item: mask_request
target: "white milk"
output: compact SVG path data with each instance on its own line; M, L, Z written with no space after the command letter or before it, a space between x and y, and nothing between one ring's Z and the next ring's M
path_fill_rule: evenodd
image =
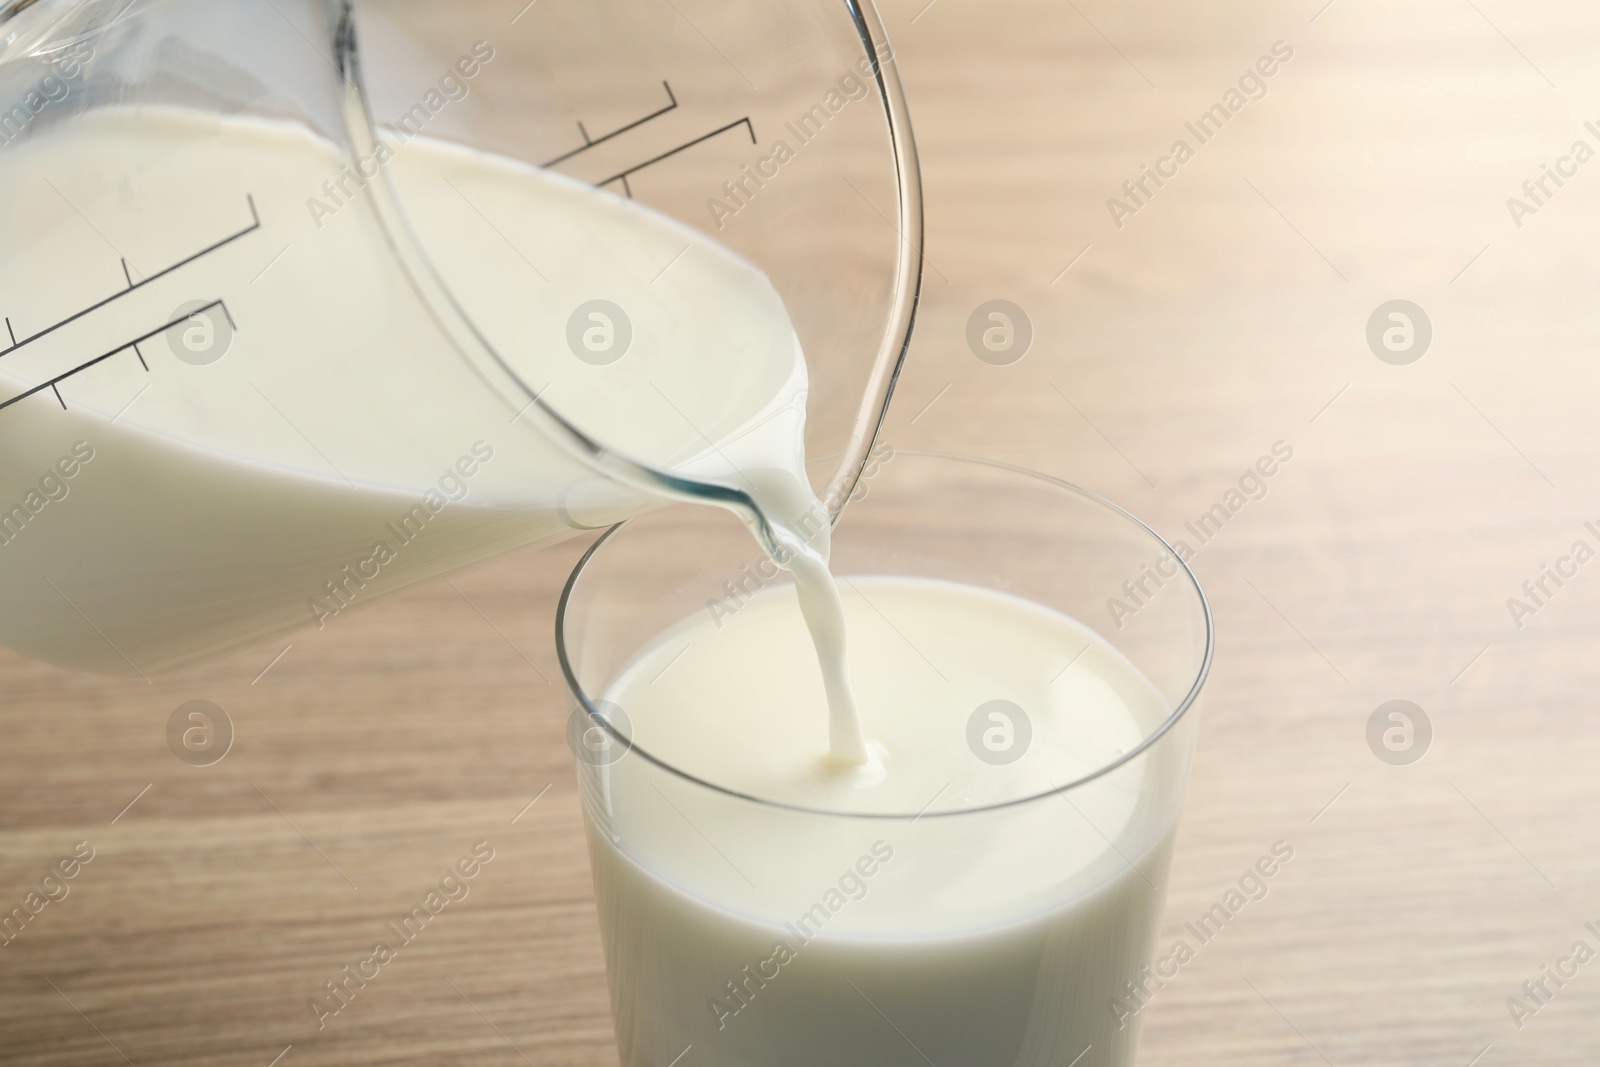
M1080 788L994 811L960 812L1036 795L1079 778L1141 743L1167 715L1167 704L1145 678L1104 640L1068 617L1002 594L928 579L851 578L843 594L855 689L875 761L863 769L842 768L827 758L826 700L789 587L767 589L719 625L701 614L663 635L622 670L604 696L627 716L637 748L608 767L582 767L593 863L624 1065L663 1067L690 1046L694 1065L874 1067L932 1062L942 1067L1064 1067L1091 1046L1077 1067L1121 1067L1131 1062L1135 1025L1122 1029L1111 1004L1148 958L1170 847L1175 755L1162 746ZM979 706L998 698L1024 708L1033 739L1021 759L1005 767L984 762L968 747L968 721ZM661 769L646 755L758 802L729 797Z
M512 548L555 540L639 509L640 499L594 478L538 436L443 343L387 248L368 199L333 194L344 170L332 145L296 125L156 109L105 109L11 144L0 155L0 299L21 347L0 356L0 402L165 324L183 304L221 299L238 330L220 361L193 366L160 334L50 388L0 411L0 642L65 667L143 674L303 625L334 626L349 607ZM827 527L802 475L806 365L781 301L763 274L705 237L620 198L514 162L419 138L395 146L394 169L424 245L477 326L543 399L606 445L674 472L760 491L775 519ZM623 307L632 321L632 347L609 366L583 361L568 348L567 322L579 305L600 297ZM253 223L260 227L167 274L165 269ZM31 342L29 338L101 301L104 305ZM859 756L846 712L840 750Z

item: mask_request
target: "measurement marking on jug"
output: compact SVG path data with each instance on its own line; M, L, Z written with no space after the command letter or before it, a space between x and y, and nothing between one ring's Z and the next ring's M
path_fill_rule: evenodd
M101 355L89 360L46 382L27 390L0 403L0 411L46 389L53 390L65 411L66 405L57 388L58 383L125 351L133 350L137 354L137 345L156 336L213 308L221 308L231 327L237 328L223 300L218 299L197 309L189 314L169 321L158 327ZM143 356L139 354L140 362L144 363Z
M758 143L751 119L747 116L685 143L653 158L629 168L603 181L596 183L597 187L604 187L620 180L628 197L632 198L631 187L628 182L628 177L637 172L738 127L742 125L747 128L753 145Z
M251 225L203 249L136 283L129 280L129 288L104 299L18 341L12 331L12 345L0 352L1 358L85 316L110 304L124 296L214 252L235 241L259 229L262 225L252 195L245 194L253 220ZM222 304L220 300L210 307ZM7 318L8 331L11 324Z
M584 145L542 164L543 167L550 167L572 158L598 145L606 142L624 133L628 132L676 109L679 104L667 81L663 80L662 84L670 101L667 106L592 140L580 119L578 123L579 130L586 140Z

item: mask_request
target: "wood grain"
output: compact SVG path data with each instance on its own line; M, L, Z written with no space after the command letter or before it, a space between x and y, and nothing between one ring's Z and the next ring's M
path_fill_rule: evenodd
M925 151L930 265L921 325L886 435L893 444L997 457L1069 478L1122 502L1174 539L1279 440L1295 458L1197 554L1220 630L1200 753L1171 880L1163 944L1220 899L1275 841L1292 843L1296 858L1149 1005L1144 1065L1590 1065L1600 1059L1600 963L1589 965L1519 1030L1505 1003L1600 921L1598 569L1584 568L1518 630L1505 603L1600 518L1593 240L1600 217L1600 164L1584 168L1518 229L1504 203L1600 118L1600 12L1568 0L1530 6L1487 0L1178 3L1020 0L893 0L885 5ZM96 852L59 900L0 951L0 1063L220 1065L287 1066L457 1063L593 1067L617 1062L550 631L556 597L579 545L515 557L354 616L292 645L256 648L146 687L75 678L9 655L0 660L0 907L10 909L80 840ZM496 850L464 901L450 906L322 1031L305 1004L482 839ZM1119 229L1106 205L1280 39L1295 51L1254 100ZM179 764L162 736L171 709L198 696L225 706L238 729L233 752L210 769ZM964 346L967 316L996 296L1022 304L1037 330L1029 357L1005 369L980 363ZM1432 349L1408 368L1380 363L1363 339L1368 315L1394 297L1421 303L1435 324ZM1418 702L1433 721L1432 751L1409 768L1380 763L1364 740L1372 710L1394 697Z

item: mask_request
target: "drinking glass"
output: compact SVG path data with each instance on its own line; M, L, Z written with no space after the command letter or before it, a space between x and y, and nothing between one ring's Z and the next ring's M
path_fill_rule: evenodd
M664 631L789 582L786 574L765 565L738 524L705 509L671 508L612 527L589 551L567 583L557 623L557 644L571 699L569 734L577 765L622 1063L666 1067L691 1048L694 1065L890 1067L936 1063L943 1067L1122 1067L1132 1062L1140 1024L1130 993L1150 982L1147 969L1198 725L1196 703L1212 657L1212 626L1204 594L1179 554L1144 523L1092 493L1050 477L991 461L878 448L834 534L832 565L848 599L860 578L888 576L942 580L1027 600L1077 620L1101 638L1158 693L1138 744L1071 779L985 806L965 806L955 790L891 813L780 802L662 759L606 694L623 669ZM740 731L769 711L759 690L711 712L718 729ZM934 664L962 635L925 635L900 619ZM1075 648L1061 648L1061 675L1073 670Z

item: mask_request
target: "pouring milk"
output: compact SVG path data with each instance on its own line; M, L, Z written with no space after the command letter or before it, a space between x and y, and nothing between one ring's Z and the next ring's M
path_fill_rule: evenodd
M97 112L8 147L0 172L0 220L19 251L0 265L0 293L41 291L34 278L61 278L29 306L6 309L14 339L0 358L0 643L69 668L144 674L301 626L336 626L345 612L413 583L502 552L614 521L651 503L597 478L542 440L489 389L463 388L466 369L414 298L361 197L326 218L303 205L341 171L334 148L292 124L149 109ZM1024 602L941 583L869 579L846 601L828 573L828 521L804 478L805 361L780 299L764 276L703 236L620 199L519 164L420 138L404 146L408 204L422 240L469 316L538 395L597 440L672 473L742 487L781 534L801 606L782 588L761 595L724 628L689 625L647 647L611 687L653 748L708 780L787 809L865 813L1006 803L1080 774L1148 736L1165 705L1138 672L1085 627ZM953 820L912 822L920 839L863 843L839 867L882 869L936 890L914 907L807 908L815 884L790 861L836 845L711 809L699 815L741 859L737 879L654 798L681 785L641 759L610 769L605 806L591 811L591 846L626 1063L663 1063L693 1042L707 1063L796 1062L779 1050L804 1046L836 1063L911 1062L901 1039L860 1009L846 980L874 974L887 1007L918 1033L948 1033L945 1062L1043 1064L1084 1041L1084 1064L1126 1065L1133 1040L1102 1003L1144 960L1160 893L1142 869L1162 870L1171 840L1144 780L1129 776L1080 794L1082 825L1032 804L1000 824L991 854L975 857L940 842ZM998 688L1030 692L1040 715L1034 776L997 781L971 762L962 727L966 709ZM701 717L751 685L773 693L770 714L734 739ZM922 687L898 638L875 624L881 608L924 628L914 638L949 671L943 687ZM772 996L754 1001L775 958L750 959L799 916L791 950L802 956ZM1043 683L1068 645L1085 656L1066 686ZM998 999L978 1017L960 1009L975 974ZM846 657L846 622L865 660L853 675ZM103 360L65 379L60 368L103 353Z

